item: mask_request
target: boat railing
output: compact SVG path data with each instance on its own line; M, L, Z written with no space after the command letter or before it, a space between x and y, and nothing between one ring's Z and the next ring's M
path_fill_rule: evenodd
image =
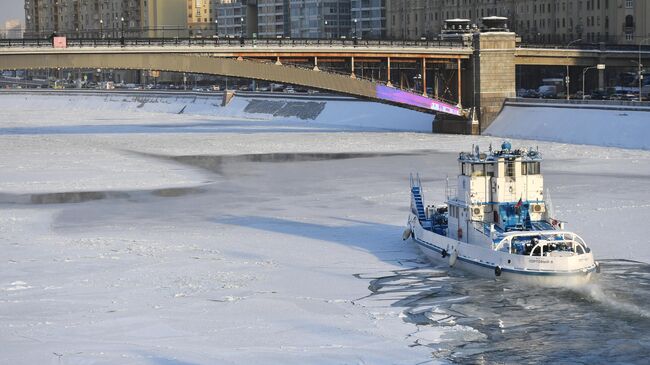
M411 173L409 177L410 183L410 187L412 188L416 187L421 188L421 179L418 172L415 176Z
M447 201L451 200L455 198L456 198L457 193L456 186L454 185L450 185L449 182L449 178L447 175L446 182L446 186L445 188Z
M503 251L513 253L513 241L519 240L524 241L529 237L531 243L535 243L527 256L542 256L544 252L548 252L545 248L553 246L557 247L562 246L566 247L569 251L579 255L591 252L589 248L581 237L572 232L558 231L534 231L532 232L508 233L502 240L494 245L493 249L496 251Z

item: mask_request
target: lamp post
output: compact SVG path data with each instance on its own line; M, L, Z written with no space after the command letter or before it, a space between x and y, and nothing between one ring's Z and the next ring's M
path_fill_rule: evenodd
M566 74L565 78L566 92L566 100L570 100L570 76L569 72L568 55L567 56ZM580 41L583 39L578 39L576 40L571 41L566 45L567 53L568 51L568 47L572 44Z
M218 19L215 18L215 37L218 38Z
M323 29L325 37L329 39L328 33L327 31L328 21L326 20L324 20L324 29Z
M124 17L121 17L121 39L124 39L124 21L125 21Z
M605 64L598 64L595 66L588 67L584 69L583 70L583 77L582 96L582 100L586 99L585 98L585 76L587 71L591 69L605 70L606 66Z
M243 40L244 36L244 17L242 17L240 18L241 32L241 37Z
M103 19L100 19L100 38L103 38Z
M354 37L356 40L357 36L357 22L358 22L357 18L355 18L353 19L354 25Z

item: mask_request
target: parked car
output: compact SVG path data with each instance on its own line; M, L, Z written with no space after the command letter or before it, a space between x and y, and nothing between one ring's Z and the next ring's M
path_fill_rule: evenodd
M536 90L530 89L529 90L525 90L522 94L521 97L526 98L539 98L539 95Z
M557 87L554 85L543 85L538 88L537 92L541 98L547 98L552 99L557 97Z
M607 94L605 91L601 90L593 90L589 96L589 98L592 100L605 100L609 99Z
M629 87L615 86L607 89L607 93L610 100L633 100L638 99L639 88L634 87Z

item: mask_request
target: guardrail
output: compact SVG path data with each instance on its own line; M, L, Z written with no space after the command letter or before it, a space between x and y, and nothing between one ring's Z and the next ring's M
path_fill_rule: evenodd
M558 105L594 106L623 107L650 107L650 101L646 101L638 102L640 101L617 100L590 100L572 99L568 100L564 99L550 99L524 98L519 97L517 98L507 98L505 103L518 104L530 104L551 105L549 104Z
M374 47L378 48L387 47L422 48L450 48L467 49L471 46L461 41L445 40L369 40L352 38L346 39L309 39L287 38L251 38L229 37L195 38L186 38L172 37L169 38L67 38L67 47L102 47L175 46L235 46L286 47ZM0 39L0 48L20 47L29 48L52 47L52 42L49 38Z
M517 48L530 49L553 49L557 50L586 51L622 51L637 52L640 50L643 52L650 52L650 45L642 45L640 48L638 44L610 44L600 43L578 44L571 44L570 46L557 44L547 44L525 43L517 44Z

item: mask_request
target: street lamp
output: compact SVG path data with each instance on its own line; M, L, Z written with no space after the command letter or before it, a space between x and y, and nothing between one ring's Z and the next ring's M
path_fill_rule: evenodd
M354 25L354 37L356 40L357 36L357 23L359 21L355 18L353 19Z
M124 21L125 21L124 17L121 17L121 37L123 40L124 36Z
M217 39L218 37L218 19L215 19L215 35Z
M100 19L100 38L103 38L103 19Z
M584 69L583 70L583 79L582 96L582 100L586 99L585 98L585 76L587 71L591 69L605 70L606 66L605 64L598 64L595 66L588 67Z
M566 95L566 100L570 100L570 80L568 56L567 54L566 77L565 75ZM578 39L576 40L570 41L566 46L566 47L568 53L568 47L572 44L580 41L583 39Z
M328 33L327 31L328 21L326 20L324 20L324 29L323 29L325 37L329 39Z

